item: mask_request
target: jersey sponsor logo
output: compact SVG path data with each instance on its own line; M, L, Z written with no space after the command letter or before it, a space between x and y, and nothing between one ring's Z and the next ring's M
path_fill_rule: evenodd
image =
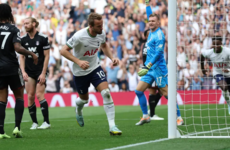
M28 50L32 52L36 52L37 47L28 47Z
M214 67L220 68L227 67L227 64L225 63L214 63Z
M89 51L86 51L84 55L82 56L88 56L86 55L90 56L95 55L96 52L97 54L98 49L97 47L97 49Z

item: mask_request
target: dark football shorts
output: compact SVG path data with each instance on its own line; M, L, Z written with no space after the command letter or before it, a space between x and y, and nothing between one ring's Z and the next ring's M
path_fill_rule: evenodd
M24 82L22 74L20 68L18 71L18 74L14 75L6 76L0 76L0 89L8 88L9 85L12 91L13 90L14 90L24 87L25 83Z
M88 93L88 88L90 87L90 83L92 83L95 88L101 83L107 81L106 76L102 68L100 67L96 68L95 70L88 74L84 76L75 76L73 77L74 81L74 83L76 87L78 93L83 95L84 94Z
M29 77L37 81L38 84L40 81L38 79L41 74L41 72L37 73L34 73L26 72L28 76ZM48 73L46 73L45 79L46 79L44 84L46 87L46 82L48 75Z

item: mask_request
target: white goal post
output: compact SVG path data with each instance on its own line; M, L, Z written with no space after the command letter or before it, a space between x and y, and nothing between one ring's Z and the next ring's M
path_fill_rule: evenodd
M168 139L177 138L230 138L230 116L227 112L228 108L227 104L222 104L209 102L209 99L207 99L208 102L204 105L201 101L199 104L195 102L196 100L195 98L190 101L190 103L181 105L180 104L181 114L185 124L184 126L177 126L176 120L177 118L176 114L177 88L177 7L177 0L168 0ZM216 90L215 94L220 93L220 90ZM193 6L194 1L191 0ZM210 97L212 96L210 93ZM193 92L190 93L193 94ZM186 101L186 99L183 100Z

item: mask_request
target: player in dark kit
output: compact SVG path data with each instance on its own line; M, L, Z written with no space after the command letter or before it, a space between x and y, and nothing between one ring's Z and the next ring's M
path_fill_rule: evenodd
M13 131L13 135L17 138L22 137L22 133L20 127L21 122L24 110L24 99L23 101L24 93L23 95L24 89L24 82L15 51L23 55L31 55L33 59L32 63L37 64L39 58L35 54L27 50L21 46L21 42L20 33L19 29L13 25L14 21L11 8L8 4L0 4L0 139L9 138L11 136L6 135L4 131L5 109L6 109L8 93L8 85L12 90L16 99L15 112L15 127Z
M29 56L25 56L21 55L20 58L20 65L25 83L26 90L28 95L28 107L31 118L33 122L33 123L30 129L32 130L37 129L45 129L50 128L49 116L48 109L48 104L44 96L45 92L46 82L47 71L49 59L50 47L49 43L48 38L47 36L43 34L38 32L36 29L37 28L39 24L36 20L36 19L30 17L24 20L24 26L27 33L26 35L22 37L22 42L21 42L24 47L38 56L38 63L36 66L31 62L33 61L30 55ZM44 118L44 121L43 123L39 128L36 114L35 95L39 101L41 110Z
M150 119L153 120L164 120L164 118L162 118L156 115L155 113L155 109L161 97L160 92L159 94L159 89L157 93L157 91L158 87L157 89L156 82L153 82L152 87L149 88L149 105L150 113L149 111ZM143 63L145 63L147 55L147 49L146 44L148 37L150 29L149 29L145 31L144 34L146 41L143 45L142 52L143 59Z

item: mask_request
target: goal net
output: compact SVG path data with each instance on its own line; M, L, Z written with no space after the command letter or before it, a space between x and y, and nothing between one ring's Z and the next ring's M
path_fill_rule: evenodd
M181 115L184 121L184 125L177 127L182 137L200 138L205 137L225 138L230 136L230 117L228 109L228 105L225 100L229 93L224 93L223 92L217 83L221 80L221 76L215 77L216 73L213 72L214 68L223 69L230 69L229 60L221 56L220 53L224 53L223 50L219 53L207 53L208 56L212 57L213 61L211 59L205 58L204 64L204 68L207 72L204 75L201 65L202 56L201 55L201 51L205 50L207 51L215 46L213 43L214 38L221 37L222 46L230 48L230 0L177 0L177 74L177 100L180 106ZM227 57L227 53L223 56ZM228 79L225 78L227 84ZM217 63L213 63L214 60ZM230 83L230 77L229 79L229 85Z

